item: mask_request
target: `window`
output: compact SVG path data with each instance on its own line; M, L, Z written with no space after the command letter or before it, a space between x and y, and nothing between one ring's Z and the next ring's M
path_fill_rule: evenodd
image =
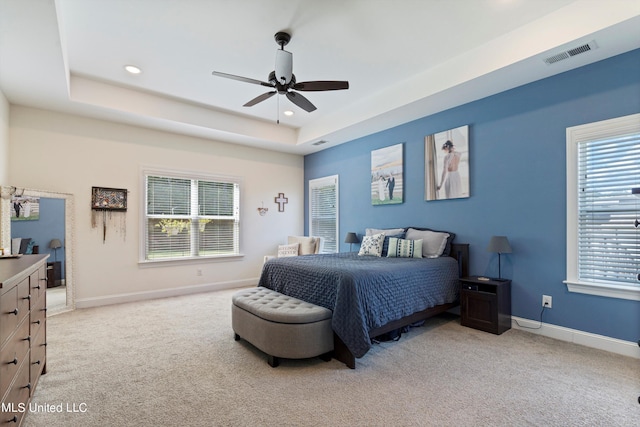
M632 188L640 187L640 113L629 116L575 127L567 129L567 277L566 281L569 291L636 300L640 300L640 229L634 226L639 214L640 199L632 194Z
M338 253L338 175L309 180L309 235L323 238L323 253Z
M240 188L239 179L199 176L161 171L143 171L145 199L144 216L143 261L154 261L231 256L239 256L239 210Z

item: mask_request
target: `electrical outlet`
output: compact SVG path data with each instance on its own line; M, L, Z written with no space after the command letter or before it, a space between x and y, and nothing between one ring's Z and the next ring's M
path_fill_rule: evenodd
M542 306L550 309L551 307L552 309L552 297L547 295L543 295L542 298Z
M202 271L201 269L197 269L196 274L198 276L202 276Z

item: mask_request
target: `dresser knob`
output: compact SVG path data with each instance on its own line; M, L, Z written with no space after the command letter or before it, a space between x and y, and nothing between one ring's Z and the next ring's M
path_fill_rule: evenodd
M27 385L22 388L26 388L30 390L32 386L31 387L31 383L28 383Z
M18 308L16 308L12 311L8 313L11 314L18 315L19 311Z
M28 296L22 298L25 300L29 300L31 299L31 295L26 295Z
M13 418L8 421L9 422L13 423L17 423L18 419L17 420L17 416L14 416Z
M38 286L34 286L34 289L41 289L40 285L36 285Z
M18 363L18 359L14 357L15 358L11 361L7 363L9 364L13 364L17 365Z
M29 341L31 341L31 337L29 336L27 336L24 340L31 342Z
M32 323L37 324L39 325L41 322L40 320L36 320L36 321Z
M33 364L41 365L39 364L41 364L41 361L39 360L35 361Z

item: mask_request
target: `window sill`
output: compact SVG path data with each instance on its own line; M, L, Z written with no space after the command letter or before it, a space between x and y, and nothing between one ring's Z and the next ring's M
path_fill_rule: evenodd
M233 255L228 255L205 257L179 258L174 258L151 260L140 260L138 263L139 267L145 268L146 267L164 267L172 265L181 265L198 264L214 262L225 262L241 260L244 256L244 254L237 254Z
M581 282L566 280L564 282L570 292L580 293L607 297L640 301L640 287L631 285L608 284L588 282Z

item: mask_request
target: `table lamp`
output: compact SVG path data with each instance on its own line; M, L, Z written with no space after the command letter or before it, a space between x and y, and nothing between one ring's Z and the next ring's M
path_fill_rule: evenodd
M498 253L499 265L499 279L501 279L501 254L506 253L512 253L512 249L506 236L492 236L488 245L487 250L489 252Z

